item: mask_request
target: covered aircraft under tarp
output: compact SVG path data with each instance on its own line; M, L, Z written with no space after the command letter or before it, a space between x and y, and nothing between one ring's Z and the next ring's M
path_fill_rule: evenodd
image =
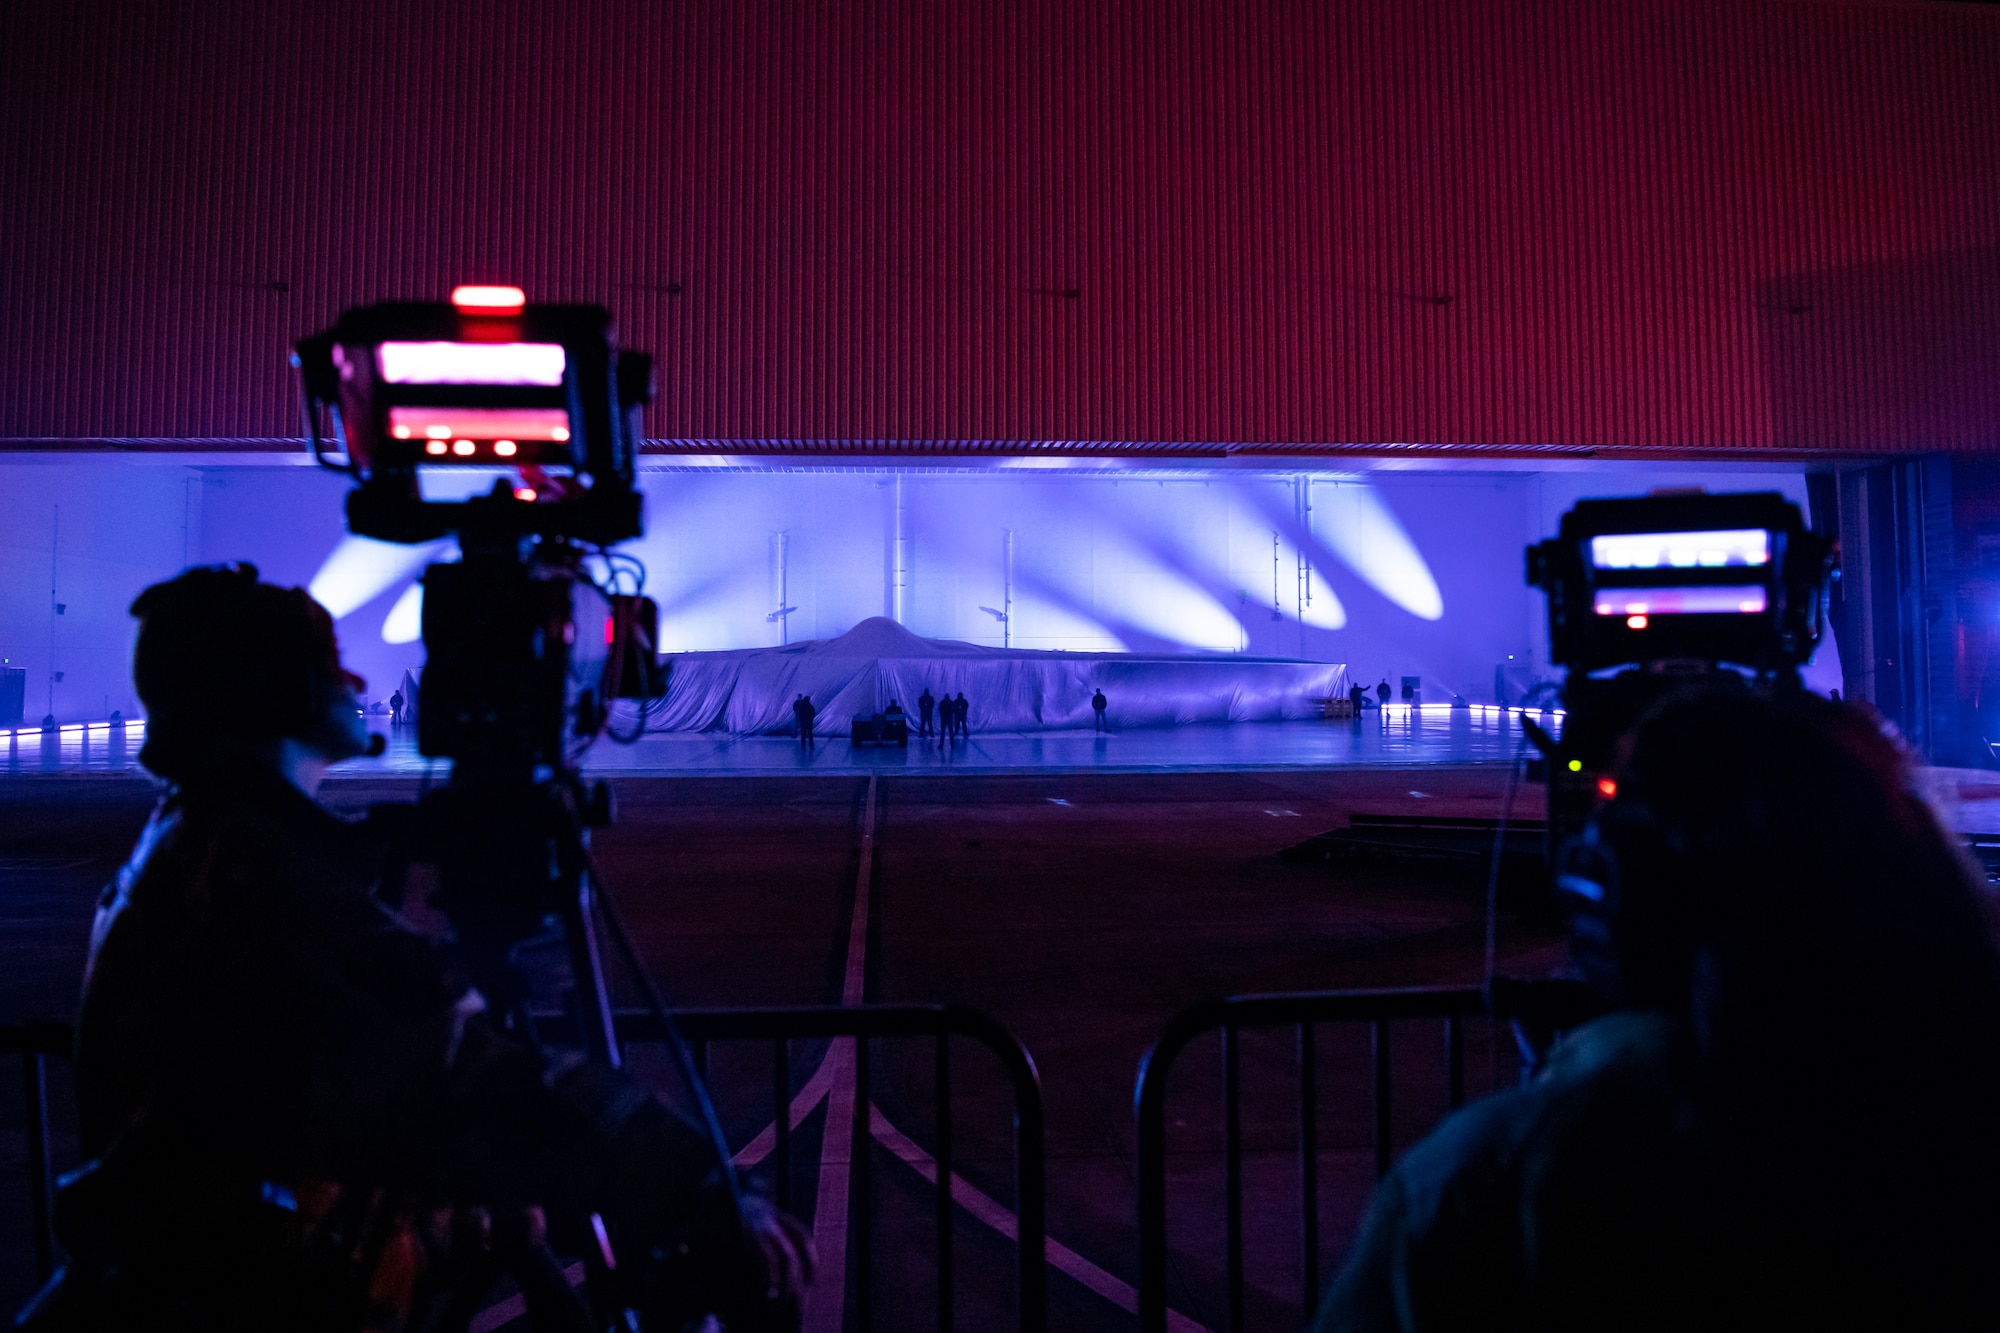
M1343 694L1347 685L1345 665L1232 655L1152 655L1007 649L923 638L886 617L875 617L836 638L776 647L670 655L669 694L649 711L649 730L787 734L794 729L793 702L802 693L812 698L823 733L844 731L852 717L874 714L894 699L916 720L918 698L927 687L934 696L965 693L974 730L1025 731L1091 727L1091 695L1102 688L1114 726L1127 727L1270 721L1319 717L1322 699Z

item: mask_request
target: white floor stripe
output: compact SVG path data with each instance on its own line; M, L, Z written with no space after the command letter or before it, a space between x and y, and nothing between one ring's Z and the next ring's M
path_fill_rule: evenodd
M789 1113L790 1127L796 1130L828 1094L834 1076L831 1044L825 1058L791 1102ZM776 1148L776 1127L774 1123L765 1127L731 1159L741 1171L760 1165Z
M821 1067L830 1074L813 1233L819 1260L818 1278L807 1294L803 1323L804 1333L840 1333L844 1317L851 1146L855 1108L853 1077L855 1055L853 1038L839 1038L833 1043ZM878 779L871 774L865 796L859 862L840 1002L847 1007L862 1005L865 993L866 953Z
M527 1314L523 1295L515 1294L479 1312L467 1324L468 1333L490 1333ZM573 1287L580 1285L585 1279L584 1263L579 1261L568 1266L563 1272L564 1279Z
M855 901L851 918L841 1003L845 1007L859 1006L864 1002L866 951L875 823L877 779L871 775L866 793Z
M813 1238L818 1260L817 1277L807 1293L802 1325L803 1333L840 1333L843 1326L850 1174L854 1108L852 1038L837 1038L822 1067L831 1070L814 1217Z
M1095 1293L1129 1313L1137 1314L1137 1290L1053 1238L1044 1238L1049 1265L1071 1277ZM953 1173L951 1180L953 1202L975 1218L1008 1239L1018 1241L1017 1214ZM889 1121L879 1108L871 1105L870 1129L873 1136L933 1186L938 1178L935 1159ZM1202 1324L1170 1310L1168 1328L1176 1333L1209 1333Z

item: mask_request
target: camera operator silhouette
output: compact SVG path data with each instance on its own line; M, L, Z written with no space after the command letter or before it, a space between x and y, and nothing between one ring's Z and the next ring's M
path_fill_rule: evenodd
M423 937L371 895L385 847L368 826L340 821L312 796L328 765L371 751L328 613L302 590L265 585L249 564L190 570L138 597L134 677L150 723L140 758L166 785L130 860L105 891L94 923L78 1031L75 1083L85 1166L64 1180L56 1223L71 1260L21 1316L28 1328L371 1330L463 1328L503 1270L516 1279L535 1329L592 1326L553 1254L615 1260L613 1305L716 1314L730 1330L791 1325L813 1260L803 1229L755 1198L737 1208L708 1136L608 1067L550 1059L498 1029L442 944ZM241 705L218 713L207 704L218 690Z
M1466 1107L1410 1151L1378 1189L1367 1221L1314 1326L1320 1330L1828 1328L2000 1328L2000 1227L1991 1204L2000 1186L2000 1141L1991 1124L2000 1096L2000 965L1976 887L1958 850L1916 794L1900 747L1865 713L1799 692L1769 700L1741 690L1676 696L1657 704L1628 734L1593 818L1557 861L1578 965L1614 1010L1558 1042L1531 1083Z

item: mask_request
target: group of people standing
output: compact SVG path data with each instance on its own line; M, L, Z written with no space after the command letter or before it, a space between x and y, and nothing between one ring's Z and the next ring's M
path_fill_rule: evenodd
M917 701L919 721L919 737L928 738L935 734L941 745L954 738L967 738L969 705L962 690L954 698L948 691L942 699L934 699L927 685Z
M922 738L936 738L941 745L955 739L968 739L969 702L962 690L955 696L948 692L942 698L934 697L927 685L917 700L918 736ZM800 693L792 705L800 745L809 749L815 746L814 726L817 710L808 695ZM1107 710L1108 701L1101 688L1096 688L1091 699L1095 731L1108 731ZM892 700L883 716L899 718L904 715L899 705ZM1388 687L1385 679L1382 688L1386 693Z
M918 736L926 738L936 736L941 744L955 738L965 738L968 734L969 703L962 691L954 697L948 693L941 699L933 697L927 686L917 701L919 726ZM791 705L801 746L810 749L817 743L814 732L817 709L808 695L801 693ZM885 716L902 717L902 709L892 700Z
M1351 716L1359 718L1364 709L1370 706L1368 702L1369 694L1368 688L1356 681L1350 687L1348 694L1351 707ZM1386 706L1393 696L1393 689L1385 676L1374 690L1376 702L1373 706L1379 709Z

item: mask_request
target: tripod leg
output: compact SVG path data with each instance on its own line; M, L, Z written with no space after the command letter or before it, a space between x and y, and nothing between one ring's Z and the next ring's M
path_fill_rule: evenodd
M562 894L565 937L573 976L574 1000L583 1043L592 1058L611 1068L622 1068L622 1049L616 1035L615 1021L592 911L592 885L587 875L576 873L569 891Z

